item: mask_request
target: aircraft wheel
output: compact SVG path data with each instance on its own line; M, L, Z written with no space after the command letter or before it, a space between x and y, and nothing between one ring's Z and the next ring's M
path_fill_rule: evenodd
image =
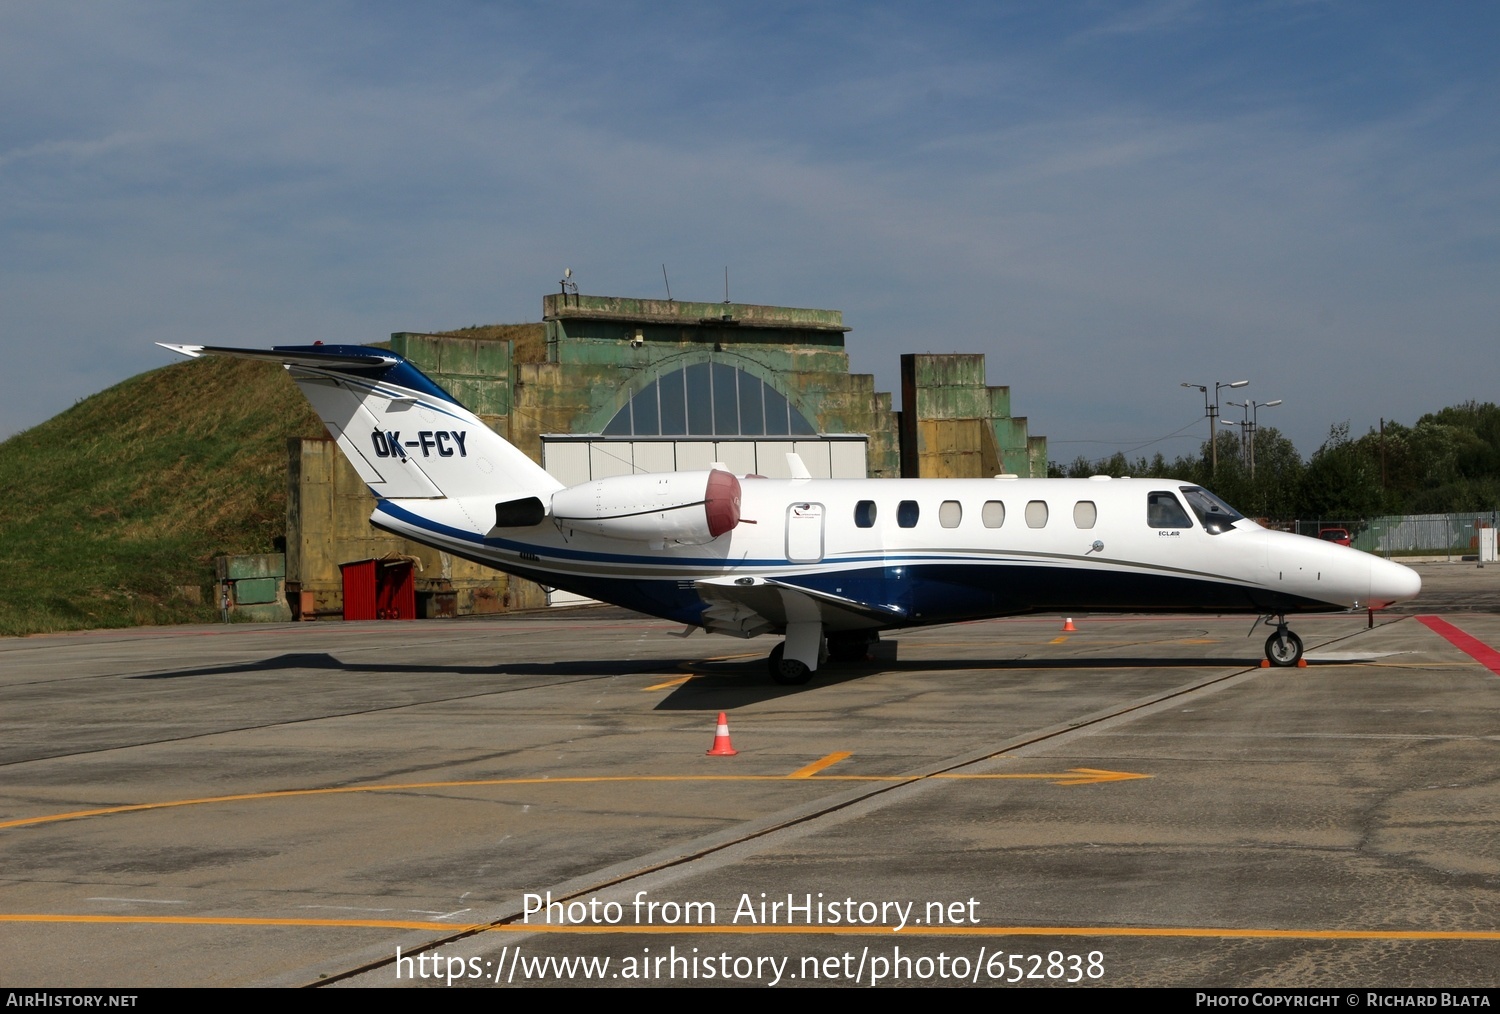
M778 684L791 686L805 684L810 680L812 673L808 666L797 660L784 658L785 642L775 645L768 658L768 665L772 681Z
M1303 643L1299 636L1290 630L1274 633L1268 638L1265 648L1266 656L1273 667L1295 667L1303 656Z

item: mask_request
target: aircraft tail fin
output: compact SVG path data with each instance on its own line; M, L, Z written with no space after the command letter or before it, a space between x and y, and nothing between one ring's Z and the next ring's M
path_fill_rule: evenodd
M213 355L281 362L305 395L350 463L377 496L388 499L482 496L505 500L526 496L546 496L562 485L396 352L361 346L315 345L252 349L157 343L189 357Z

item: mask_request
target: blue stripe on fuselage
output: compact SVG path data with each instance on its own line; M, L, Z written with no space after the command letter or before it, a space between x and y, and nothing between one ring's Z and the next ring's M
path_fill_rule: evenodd
M996 558L991 561L962 561L947 557L887 559L876 557L842 561L796 575L777 574L778 583L905 614L900 626L1046 611L1261 613L1334 611L1344 607L1244 584L1195 576L1069 567L1018 558ZM512 560L497 561L480 553L485 548L504 548L603 564L642 564L725 569L730 565L720 558L664 561L661 557L591 553L488 538L435 522L383 500L379 510L416 528L475 548L458 554L544 584L682 622L698 623L706 604L692 584L694 574L656 578L559 573ZM732 566L789 567L784 560L742 560ZM873 561L878 566L852 566Z

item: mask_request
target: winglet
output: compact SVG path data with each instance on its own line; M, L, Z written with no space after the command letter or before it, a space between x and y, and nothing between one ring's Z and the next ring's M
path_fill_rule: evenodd
M794 452L786 452L786 459L791 479L811 479L812 475L800 455Z
M205 346L199 345L177 344L157 342L156 345L192 358L202 357Z

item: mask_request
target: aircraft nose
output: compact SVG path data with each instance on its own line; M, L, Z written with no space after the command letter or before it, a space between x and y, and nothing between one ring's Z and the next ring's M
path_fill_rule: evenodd
M1414 599L1421 591L1421 578L1413 569L1374 556L1371 560L1371 573L1369 601L1370 608L1382 609L1396 602Z

